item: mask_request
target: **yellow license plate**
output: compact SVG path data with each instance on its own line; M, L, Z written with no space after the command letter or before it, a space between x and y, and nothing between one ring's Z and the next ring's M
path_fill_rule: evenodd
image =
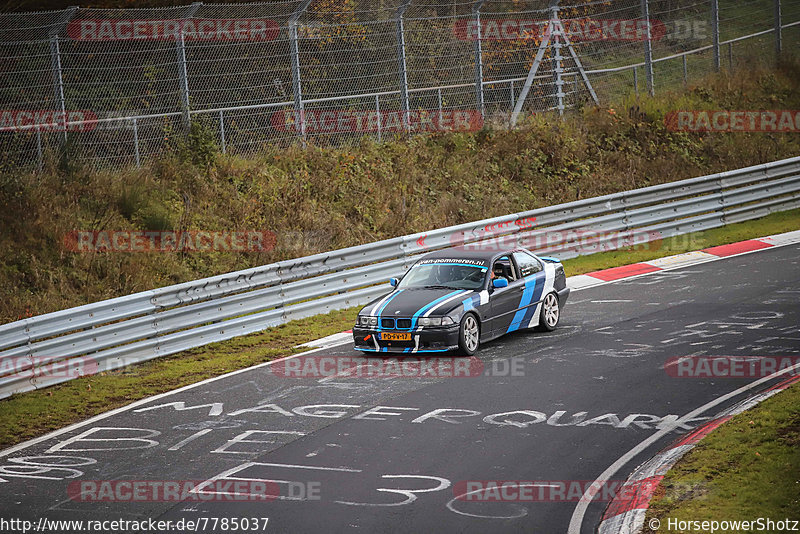
M381 335L380 339L386 341L411 341L411 333L401 333L381 332L380 335Z

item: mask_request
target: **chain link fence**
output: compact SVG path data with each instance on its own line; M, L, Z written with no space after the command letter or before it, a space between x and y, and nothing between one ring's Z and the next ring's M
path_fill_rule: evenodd
M732 68L736 50L748 47L771 61L779 50L796 49L800 36L800 0L596 0L561 2L509 0L383 0L360 3L352 0L283 0L260 4L202 4L156 9L88 9L76 7L61 11L0 15L0 166L9 169L41 167L48 155L65 154L97 166L137 165L176 146L194 122L226 153L249 154L269 145L284 146L291 143L342 144L368 136L378 140L421 132L512 126L529 114L544 111L561 113L591 103L605 104L620 96L677 86L716 69Z

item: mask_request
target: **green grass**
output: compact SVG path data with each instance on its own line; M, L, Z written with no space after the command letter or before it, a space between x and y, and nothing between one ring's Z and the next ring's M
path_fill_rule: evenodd
M754 408L736 416L716 429L702 440L667 473L650 504L645 523L653 517L661 521L659 532L680 532L676 529L667 530L668 520L755 520L759 518L770 518L775 521L786 519L800 520L800 385L795 384Z
M122 370L74 380L42 390L19 394L0 401L0 449L50 431L149 396L168 391L212 377L303 351L296 345L351 328L359 308L351 308L292 322L260 333L202 347L128 367ZM756 220L664 241L657 247L631 249L595 254L565 261L565 269L569 276L656 258L709 246L725 244L751 238L800 229L800 209L775 214Z
M259 333L205 346L89 377L84 377L41 390L16 395L0 401L0 449L17 443L149 396L168 391L209 378L306 350L297 345L351 328L358 310L351 308L288 323Z
M583 274L593 271L639 262L701 249L800 229L800 208L788 211L776 213L757 220L733 224L718 228L638 245L633 248L578 257L563 262L568 276Z
M516 212L773 161L800 154L800 136L792 133L690 133L669 131L663 121L666 113L679 109L800 109L800 60L788 58L774 68L752 64L746 75L710 75L688 88L675 91L660 90L656 97L627 98L608 108L585 108L561 119L547 114L527 118L519 129L440 133L377 143L369 139L339 148L264 147L261 152L245 157L218 154L214 141L216 133L196 123L181 148L139 169L97 170L82 167L80 158L67 170L51 161L41 174L26 174L0 166L0 288L0 322L8 322L110 298L302 256ZM276 247L264 253L75 253L64 249L64 235L73 230L144 230L154 228L182 230L239 231L267 230L277 235Z

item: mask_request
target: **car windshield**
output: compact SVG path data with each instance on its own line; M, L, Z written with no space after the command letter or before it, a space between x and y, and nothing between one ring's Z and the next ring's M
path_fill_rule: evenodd
M406 289L411 288L432 288L455 289L481 289L487 272L487 267L453 263L451 264L417 264L410 269L399 283L398 287Z

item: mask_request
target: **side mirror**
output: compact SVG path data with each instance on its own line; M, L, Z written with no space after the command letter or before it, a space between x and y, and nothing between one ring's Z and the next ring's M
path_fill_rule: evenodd
M395 277L391 277L393 278L390 278L389 282L392 287L396 287L399 282L399 279Z
M500 277L492 280L492 287L495 288L503 288L508 286L508 281L506 278Z

